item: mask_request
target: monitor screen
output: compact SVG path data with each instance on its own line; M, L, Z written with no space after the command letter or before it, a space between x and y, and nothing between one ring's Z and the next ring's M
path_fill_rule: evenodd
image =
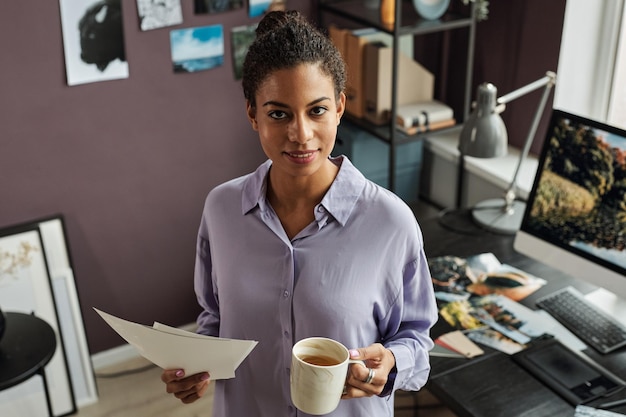
M529 197L521 226L515 237L515 249L521 252L578 278L604 288L626 300L626 131L562 111L553 110L541 153L537 174Z

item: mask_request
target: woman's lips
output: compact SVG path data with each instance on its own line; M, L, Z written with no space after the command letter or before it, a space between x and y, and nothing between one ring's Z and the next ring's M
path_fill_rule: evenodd
M295 151L291 152L285 152L285 155L291 160L296 163L302 163L300 164L311 162L315 157L318 151Z

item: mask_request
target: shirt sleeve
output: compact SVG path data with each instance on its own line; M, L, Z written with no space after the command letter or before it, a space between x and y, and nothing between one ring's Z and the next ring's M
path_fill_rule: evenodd
M416 391L424 386L428 378L430 370L429 351L433 346L433 342L430 336L430 328L437 322L438 312L428 266L421 239L421 234L419 234L419 247L417 258L405 265L403 269L403 283L401 292L396 302L389 313L384 323L383 344L392 351L396 359L395 380L393 384L393 390L400 389Z
M196 255L194 275L194 287L197 299L202 310L197 320L198 327L197 332L201 334L213 336L219 336L219 327L220 319L218 299L216 297L212 277L212 266L210 244L207 235L206 228L206 224L203 218L197 238L196 251Z

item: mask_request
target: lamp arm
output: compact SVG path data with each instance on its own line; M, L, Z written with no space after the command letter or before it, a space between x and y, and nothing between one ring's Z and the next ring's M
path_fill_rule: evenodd
M536 111L530 128L522 150L511 182L505 193L505 200L506 204L504 209L505 213L511 210L516 196L515 190L520 169L523 162L527 156L534 138L551 89L554 85L556 80L556 73L548 71L545 77L502 97L497 102L505 103L544 86L543 93Z
M556 74L552 71L548 71L545 76L529 84L518 89L508 93L496 99L498 104L505 104L510 102L516 99L540 88L545 86L547 88L551 87L555 82L556 78Z

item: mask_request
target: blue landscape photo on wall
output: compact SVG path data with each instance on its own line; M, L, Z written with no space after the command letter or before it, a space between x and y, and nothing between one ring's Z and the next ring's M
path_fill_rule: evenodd
M249 17L258 17L262 15L271 11L285 10L286 4L286 0L249 0Z
M212 25L207 26L174 30L170 31L171 51L171 56L175 73L182 73L202 71L223 65L224 59L224 38L222 25Z

